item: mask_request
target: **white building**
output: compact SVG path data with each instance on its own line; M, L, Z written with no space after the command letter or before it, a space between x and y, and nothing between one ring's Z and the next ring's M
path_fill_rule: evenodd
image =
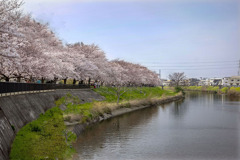
M161 78L162 85L165 86L169 86L170 84L170 80L162 79Z
M213 86L222 85L222 78L209 78L207 79L201 79L198 84L200 86Z
M240 85L240 76L233 76L231 77L224 77L222 80L222 85L225 86L235 86L239 87Z
M210 78L209 81L209 85L211 86L215 86L223 84L222 83L222 78Z
M222 85L225 86L230 86L229 79L230 81L230 77L224 77L222 80Z
M209 82L208 81L207 79L203 79L199 81L198 85L201 86L207 86Z

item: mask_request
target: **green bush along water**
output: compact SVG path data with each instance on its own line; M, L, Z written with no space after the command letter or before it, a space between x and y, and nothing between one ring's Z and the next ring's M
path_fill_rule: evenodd
M230 96L240 96L240 87L224 87L220 89L218 86L190 86L188 87L182 87L186 90L199 91L208 91L213 92L211 91L221 94L226 94Z

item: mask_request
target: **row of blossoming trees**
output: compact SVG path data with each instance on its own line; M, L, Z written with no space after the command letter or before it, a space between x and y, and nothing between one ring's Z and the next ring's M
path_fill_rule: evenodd
M17 78L18 82L22 78L33 80L31 79L51 80L55 81L60 80L74 79L74 84L78 79L80 83L87 79L101 82L106 84L117 85L133 85L137 86L142 85L158 85L158 75L145 67L138 64L135 64L121 60L108 61L103 50L101 50L96 44L87 45L80 42L73 44L63 44L59 38L53 33L47 24L43 24L36 21L29 15L24 14L20 11L22 3L18 0L0 0L0 76L7 81L11 78Z

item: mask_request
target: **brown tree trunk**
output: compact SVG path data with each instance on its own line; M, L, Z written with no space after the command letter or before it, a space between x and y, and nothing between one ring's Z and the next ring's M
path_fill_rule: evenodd
M66 84L67 80L67 78L64 79L64 84Z
M73 83L75 86L76 82L76 81L77 80L73 79Z
M9 82L10 78L9 77L5 77L6 82Z
M83 84L84 81L82 80L81 79L80 84Z
M20 82L21 81L21 77L17 77L17 82Z
M88 84L90 85L91 81L91 78L89 78L89 80Z
M44 79L45 80L42 76L41 83L44 83Z
M31 84L33 81L33 79L31 75L29 81Z

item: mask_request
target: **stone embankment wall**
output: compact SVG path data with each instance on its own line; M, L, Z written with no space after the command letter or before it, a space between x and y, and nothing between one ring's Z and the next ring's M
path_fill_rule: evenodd
M93 100L103 100L104 98L95 92L90 89L77 89L73 90L57 90L49 92L40 93L36 93L16 95L10 96L0 97L0 160L9 160L9 154L11 147L13 141L17 132L25 125L30 122L38 118L39 115L43 113L47 110L55 106L55 101L68 93L78 97L84 102L90 102Z

